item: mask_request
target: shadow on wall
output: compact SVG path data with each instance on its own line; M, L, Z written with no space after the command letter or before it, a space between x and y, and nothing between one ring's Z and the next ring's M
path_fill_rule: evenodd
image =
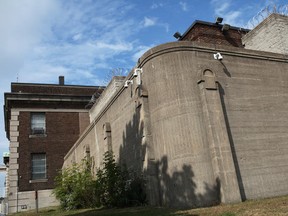
M197 185L194 180L195 176L191 165L183 164L181 170L173 172L172 176L168 174L168 165L169 161L167 156L163 156L157 165L159 173L159 181L160 187L159 187L161 198L161 206L179 207L181 208L190 207L194 208L207 206L218 205L220 202L220 182L218 178L215 181L215 185L211 186L204 182L205 186L205 193L203 194L196 193Z
M195 176L191 164L185 164L179 166L179 170L169 174L169 157L165 155L162 156L160 160L150 160L149 163L145 162L145 158L147 158L147 147L149 151L149 146L144 142L144 122L141 120L140 109L137 108L133 116L133 120L126 125L126 133L123 133L123 143L119 151L119 163L125 166L139 175L143 175L147 182L147 186L149 193L155 193L152 196L160 206L174 207L178 208L199 207L216 205L220 203L220 179L215 179L214 185L209 185L204 182L205 192L202 194L196 193L197 185L194 180L198 176ZM149 165L145 167L145 163Z
M133 116L133 120L126 124L126 133L123 132L122 140L122 144L119 151L119 164L126 166L129 169L127 170L132 169L137 173L141 173L143 169L144 162L146 153L146 143L142 143L142 140L144 136L144 125L143 121L140 121L140 109L137 108Z
M244 201L247 199L246 196L244 188L244 186L240 170L240 167L237 156L234 142L228 117L227 111L225 103L225 92L223 87L218 83L219 90L220 94L220 98L223 110L225 122L227 130L229 140L232 154L233 159L235 167L237 179L238 181L240 193L242 201ZM224 71L228 69L226 67L223 63L224 69Z

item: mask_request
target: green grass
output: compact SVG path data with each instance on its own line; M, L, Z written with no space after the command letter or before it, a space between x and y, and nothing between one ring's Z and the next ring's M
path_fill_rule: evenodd
M269 199L246 201L241 203L228 205L222 205L206 208L193 209L183 210L171 209L167 208L147 207L140 207L117 209L89 209L69 211L63 211L57 208L41 209L38 214L34 211L25 212L14 214L12 216L69 216L67 215L76 216L132 216L198 216L251 216L255 215L260 216L281 216L288 215L288 196L283 196Z

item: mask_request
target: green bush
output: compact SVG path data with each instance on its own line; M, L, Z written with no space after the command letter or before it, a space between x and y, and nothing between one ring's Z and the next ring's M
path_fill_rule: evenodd
M114 157L112 153L112 152L107 151L104 155L103 168L97 170L96 177L100 191L100 200L101 204L108 207L117 206L122 206L123 201L125 204L125 195L124 197L125 189L125 185L126 177L125 172L122 171L119 165L116 164Z
M94 186L96 186L96 182L91 172L91 160L84 159L79 165L75 164L70 168L64 169L56 178L55 183L56 181L56 186L54 190L54 193L57 199L60 201L61 207L67 210L82 208L89 208L96 207L100 206L98 191L98 188Z
M122 207L143 204L146 202L146 196L144 188L145 187L145 183L143 179L136 175L132 175L133 172L128 173L127 169L122 169L116 162L114 158L113 153L108 151L104 155L103 167L98 169L95 176L93 175L91 167L92 161L85 158L79 165L75 164L70 168L64 169L56 178L56 185L54 192L56 198L60 201L61 207L67 210L82 208L92 208L101 206L110 207Z

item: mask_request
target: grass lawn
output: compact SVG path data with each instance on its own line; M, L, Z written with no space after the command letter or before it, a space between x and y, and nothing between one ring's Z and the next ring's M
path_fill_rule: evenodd
M260 216L281 216L288 215L288 195L283 197L279 197L268 199L260 200L246 201L242 203L227 205L221 205L213 207L207 208L192 209L186 210L181 210L165 208L145 207L140 207L117 209L90 209L70 211L62 211L56 208L52 209L41 209L37 215L34 211L13 214L13 216L65 216L69 215L78 216L118 216L172 216L205 216L209 215L218 216L253 216L251 215Z

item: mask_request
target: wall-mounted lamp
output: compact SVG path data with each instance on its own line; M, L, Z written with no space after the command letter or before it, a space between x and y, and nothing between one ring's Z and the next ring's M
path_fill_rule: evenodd
M175 32L173 36L177 39L181 39L182 37L182 36L179 32Z
M220 62L223 58L223 57L219 52L215 54L213 54L215 60L220 60Z
M126 80L124 86L126 88L128 88L129 84L133 84L133 80Z
M229 24L225 24L223 25L221 30L224 31L228 31L230 29L230 25Z
M215 23L218 24L222 23L223 19L222 17L217 17Z
M136 77L141 74L139 73L142 73L142 68L135 68L134 70L133 77Z

